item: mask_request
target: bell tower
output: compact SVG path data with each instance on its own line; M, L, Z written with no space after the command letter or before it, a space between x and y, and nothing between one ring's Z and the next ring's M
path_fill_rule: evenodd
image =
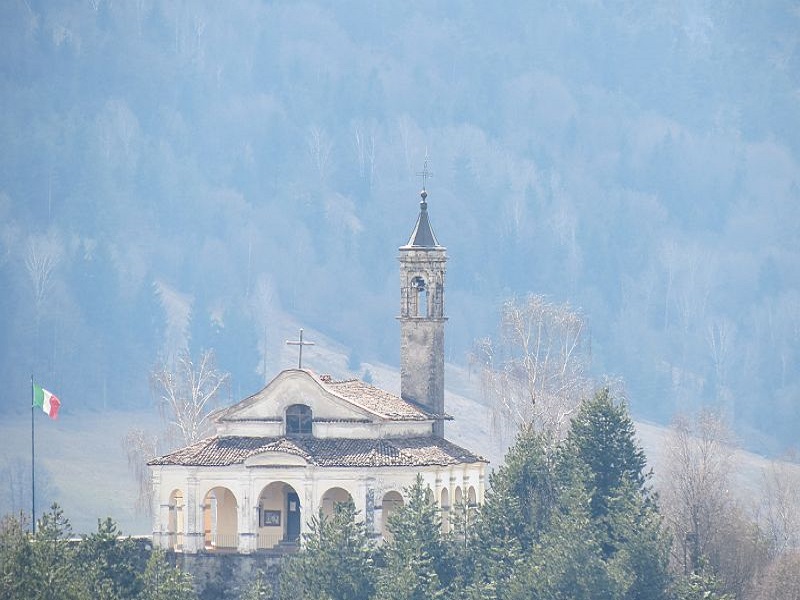
M420 211L416 224L406 245L399 247L401 298L400 315L401 395L403 399L417 403L438 417L433 429L434 436L444 437L444 326L447 319L444 315L444 285L446 266L446 249L438 243L430 224L427 209L427 193L423 187L421 194Z

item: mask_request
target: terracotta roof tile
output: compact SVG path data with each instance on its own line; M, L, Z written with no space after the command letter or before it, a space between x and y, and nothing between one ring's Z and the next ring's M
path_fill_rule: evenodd
M446 415L436 415L413 403L407 401L391 393L356 379L337 381L327 381L321 378L320 383L334 394L350 402L388 419L397 420L427 420L439 418L450 418Z
M278 437L236 437L209 438L150 461L148 465L211 466L225 466L243 463L249 457L268 452L284 453L301 457L310 464L325 467L367 467L400 466L404 467L445 466L468 463L485 462L483 458L444 439L433 437L378 439L321 438L303 437L294 438Z

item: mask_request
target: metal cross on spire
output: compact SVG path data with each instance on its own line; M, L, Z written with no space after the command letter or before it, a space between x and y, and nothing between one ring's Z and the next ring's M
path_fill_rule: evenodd
M299 346L299 352L298 369L302 369L302 362L303 346L312 346L316 343L303 340L303 330L304 329L300 328L299 333L299 340L286 340L285 344L290 345Z
M426 149L426 152L423 170L421 172L417 172L416 175L422 178L423 185L422 188L422 192L426 191L426 180L433 177L433 172L429 171L428 164L428 154Z

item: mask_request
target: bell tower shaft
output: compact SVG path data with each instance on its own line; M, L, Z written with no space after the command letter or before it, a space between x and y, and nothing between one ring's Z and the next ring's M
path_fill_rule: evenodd
M438 243L428 220L426 194L423 190L419 217L408 244L399 248L401 296L400 316L401 396L420 405L438 417L433 430L435 435L444 437L444 327L447 319L444 315L444 288L447 256L446 249Z

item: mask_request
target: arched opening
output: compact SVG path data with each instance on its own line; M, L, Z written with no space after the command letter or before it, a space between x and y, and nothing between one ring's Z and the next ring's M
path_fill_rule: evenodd
M321 500L320 507L324 515L329 518L334 515L336 505L341 503L352 502L352 497L350 493L342 488L335 487L326 491L323 495Z
M209 550L218 549L230 549L235 550L238 546L238 514L236 497L230 490L224 487L215 487L206 494L203 504L203 515L205 548Z
M297 436L312 435L313 427L312 411L309 406L301 404L295 404L290 406L286 409L285 422L285 431L287 436Z
M420 276L415 276L411 281L412 305L411 316L424 317L428 317L427 298L428 292L425 280Z
M467 494L467 512L470 522L474 522L474 520L477 514L477 500L476 491L474 486L469 486Z
M441 491L440 500L441 513L442 533L448 533L450 529L450 505L449 492L447 488L443 488Z
M169 498L168 533L168 549L180 551L183 549L183 535L185 531L184 510L184 498L182 490L178 489L172 491Z
M459 505L463 504L463 495L462 490L460 486L457 486L454 493L454 505Z
M257 507L258 515L257 549L269 549L273 548L282 542L295 542L300 538L301 522L301 507L299 497L295 489L290 485L281 481L271 483L264 487L260 494Z
M397 510L405 504L401 494L396 491L389 491L383 496L381 508L382 508L382 535L385 540L391 539L391 532L389 526L389 520L391 515Z

